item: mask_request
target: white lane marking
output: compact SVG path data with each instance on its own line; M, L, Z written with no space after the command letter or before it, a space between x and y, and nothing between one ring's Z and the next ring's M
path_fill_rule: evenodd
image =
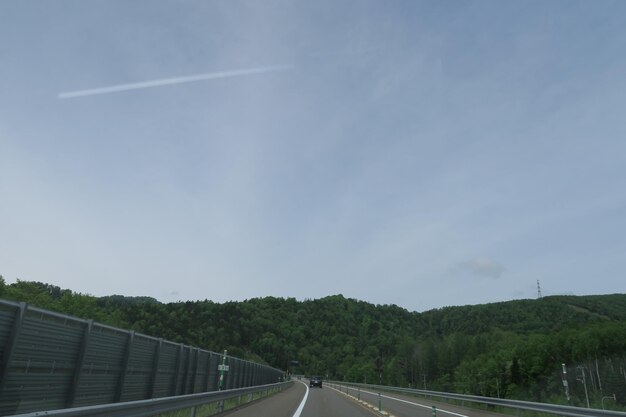
M306 391L305 395L299 406L295 412L292 417L300 417L301 414L307 400L309 393L309 388L307 384L301 381L297 381L305 385Z
M429 409L432 409L432 406L429 406L397 398L384 395L381 394L381 397L413 405ZM449 414L454 415L460 417L467 417L469 416L449 411L443 409L437 408L437 411L440 412ZM377 396L379 394L377 393L362 390L361 392Z

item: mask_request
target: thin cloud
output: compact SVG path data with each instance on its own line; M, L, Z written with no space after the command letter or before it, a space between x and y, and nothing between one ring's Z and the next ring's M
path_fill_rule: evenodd
M68 92L63 92L58 94L58 99L69 99L97 95L115 93L133 90L194 82L214 79L234 77L291 70L295 67L292 65L278 65L276 66L271 66L250 68L208 73L179 77L161 79L102 87Z
M474 275L496 279L500 278L506 270L505 267L492 260L484 258L477 258L458 263L455 269L462 272L469 272Z

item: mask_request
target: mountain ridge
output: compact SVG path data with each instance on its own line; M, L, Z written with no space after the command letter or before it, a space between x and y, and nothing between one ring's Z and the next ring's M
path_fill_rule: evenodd
M418 386L438 390L539 401L548 398L557 401L562 400L561 364L567 364L572 380L572 395L581 397L575 378L580 369L603 376L602 387L619 392L626 392L625 377L618 370L626 368L626 294L578 296L563 295L474 305L444 307L419 313L391 304L374 304L346 297L340 294L300 301L295 299L270 296L220 303L207 300L190 302L161 303L149 297L130 297L122 296L92 297L42 283L20 281L14 284L0 286L0 297L27 302L37 306L154 336L215 351L226 349L235 356L260 360L289 372L320 375L354 381L374 381L400 386ZM598 389L590 394L593 401L602 398L603 392Z

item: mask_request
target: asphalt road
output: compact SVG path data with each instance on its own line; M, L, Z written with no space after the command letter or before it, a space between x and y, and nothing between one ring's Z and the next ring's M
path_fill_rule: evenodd
M322 388L308 388L306 380L302 382L295 381L293 386L282 392L268 398L260 400L236 410L223 414L229 417L355 417L371 417L377 415L358 402L335 390L326 386ZM300 410L299 408L306 395L306 400Z
M392 393L383 393L380 394L381 409L386 412L391 416L400 417L433 417L433 406L436 406L436 417L502 417L503 415L487 411L452 405L411 396ZM378 392L367 389L361 390L358 394L356 389L350 388L347 392L354 397L358 397L362 400L372 404L377 408L379 399ZM342 392L346 392L346 387L339 387Z
M357 391L353 389L348 390L351 397L345 394L346 387L339 388L343 391L325 384L323 388L308 388L307 381L295 381L291 387L282 392L268 398L260 400L236 410L223 414L230 417L367 417L378 416L378 393L367 390L362 390L359 395L361 400L373 406L372 408L356 400ZM382 393L380 398L382 409L387 416L402 417L433 417L432 405L437 407L437 417L502 417L497 414L444 404L396 394Z
M309 396L300 417L371 417L377 414L358 402L327 386L323 388L311 388L309 392Z

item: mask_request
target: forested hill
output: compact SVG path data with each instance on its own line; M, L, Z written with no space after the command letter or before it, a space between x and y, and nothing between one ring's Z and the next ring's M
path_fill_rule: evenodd
M435 331L439 336L455 332L474 334L485 332L495 328L522 333L548 332L568 327L584 326L589 323L600 321L626 321L626 294L614 294L612 295L578 296L555 296L545 297L538 300L519 300L481 305L454 307L448 307L429 311L418 315L418 319L422 324L422 331Z
M592 401L601 400L603 393L626 392L626 294L587 296L557 296L480 305L442 308L421 313L411 312L394 305L377 305L336 295L314 300L300 300L269 297L220 304L209 301L183 302L165 304L149 297L110 296L100 298L79 294L50 285L23 281L6 286L0 278L0 297L19 301L159 337L216 351L227 348L231 354L265 361L274 366L297 373L317 373L340 379L407 385L475 394L535 400L562 400L561 363L567 364L573 379L570 383L575 398L583 398L582 388L576 384L576 373L587 369L587 378L598 380L590 389Z

